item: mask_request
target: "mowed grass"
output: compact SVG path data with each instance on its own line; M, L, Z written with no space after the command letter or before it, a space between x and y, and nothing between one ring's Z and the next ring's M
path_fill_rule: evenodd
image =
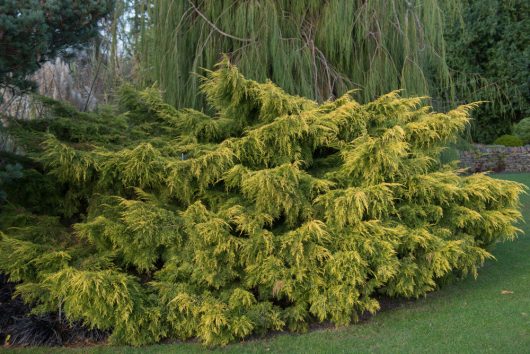
M208 349L197 343L183 343L149 346L140 348L103 346L79 348L44 348L16 349L15 352L42 353L209 353L416 353L530 353L530 196L523 195L523 212L527 223L520 225L524 232L516 241L497 245L493 252L496 260L488 261L480 271L477 279L470 278L447 286L418 300L404 303L396 308L378 313L369 320L343 328L317 330L301 335L281 334L258 340L252 340L222 348ZM502 174L495 177L518 181L530 186L530 174Z

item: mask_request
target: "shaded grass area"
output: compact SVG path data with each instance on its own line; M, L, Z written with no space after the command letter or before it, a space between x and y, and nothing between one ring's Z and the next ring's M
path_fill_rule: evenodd
M524 232L516 241L497 245L493 252L496 260L488 261L480 271L477 279L470 278L447 286L442 289L416 301L406 302L391 310L381 312L364 322L343 328L317 330L302 335L282 334L259 340L254 340L210 350L197 343L182 343L150 346L141 348L101 346L86 348L33 348L12 350L21 353L218 353L359 353L372 352L397 353L530 353L530 195L523 195L523 212L526 222L520 226ZM523 183L530 187L530 174L499 174L498 178L509 179Z

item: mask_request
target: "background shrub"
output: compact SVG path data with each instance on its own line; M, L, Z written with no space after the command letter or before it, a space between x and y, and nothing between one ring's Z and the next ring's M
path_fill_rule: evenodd
M514 130L514 134L518 136L525 144L530 143L530 117L529 117L522 119L520 122L515 125Z
M518 136L510 135L503 135L499 137L494 141L495 146L496 145L502 145L512 147L523 146L523 140L521 140Z

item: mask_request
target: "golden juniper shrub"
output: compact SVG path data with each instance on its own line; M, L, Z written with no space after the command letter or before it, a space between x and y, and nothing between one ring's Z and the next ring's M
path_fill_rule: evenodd
M38 312L62 310L70 320L83 320L87 325L112 331L112 341L140 345L168 337L184 339L197 337L207 345L225 344L252 334L285 329L304 332L310 322L329 320L338 325L349 324L365 312L375 312L380 308L375 295L417 297L435 289L442 279L452 274L476 276L493 243L514 238L518 230L513 224L520 218L518 197L524 187L520 184L491 178L483 174L468 175L439 161L439 153L468 125L470 104L444 114L432 112L422 98L403 98L395 91L361 106L349 94L321 105L305 98L290 96L270 82L262 84L245 79L226 59L205 77L202 89L216 115L211 116L191 109L178 110L164 103L154 87L139 92L125 86L120 104L126 113L105 116L108 129L93 129L94 137L72 135L70 125L102 124L102 118L75 112L66 120L53 115L41 124L19 122L12 127L20 139L33 142L31 155L68 196L77 213L67 215L64 209L40 210L26 204L28 218L6 217L0 236L0 270L19 282L18 291ZM20 209L5 212L13 216Z

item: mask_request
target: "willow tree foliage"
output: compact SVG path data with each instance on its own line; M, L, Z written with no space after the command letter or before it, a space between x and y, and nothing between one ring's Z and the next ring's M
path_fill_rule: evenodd
M125 113L80 113L56 103L49 103L50 118L11 125L11 133L32 158L34 178L11 185L1 221L0 270L19 284L16 291L38 312L60 311L71 320L83 320L87 325L110 331L112 340L136 345L172 338L197 338L211 346L274 330L305 331L311 322L328 320L337 325L347 325L364 313L378 311L380 296L420 297L453 276L477 275L478 267L490 256L489 247L499 241L513 239L518 231L514 224L520 217L518 197L523 185L478 174L464 175L452 165L441 164L438 154L468 125L470 104L445 113L434 113L421 98L403 98L395 91L361 105L348 94L320 104L313 100L290 95L271 82L259 83L245 78L226 59L204 77L201 88L215 116L191 109L177 110L164 102L156 89L123 90L121 103ZM56 201L44 205L41 200Z
M243 74L252 79L262 81L269 78L289 93L311 98L321 102L341 95L351 89L361 89L362 102L396 89L405 89L408 95L427 94L431 91L433 82L445 92L452 90L451 75L446 64L443 33L444 13L457 13L459 1L419 0L406 1L396 0L305 0L232 1L162 0L153 2L149 16L150 20L143 43L143 69L147 78L159 83L168 102L179 107L201 107L204 103L197 95L201 81L194 73L200 72L200 67L211 68L219 60L221 53L229 53L233 62L237 64Z

